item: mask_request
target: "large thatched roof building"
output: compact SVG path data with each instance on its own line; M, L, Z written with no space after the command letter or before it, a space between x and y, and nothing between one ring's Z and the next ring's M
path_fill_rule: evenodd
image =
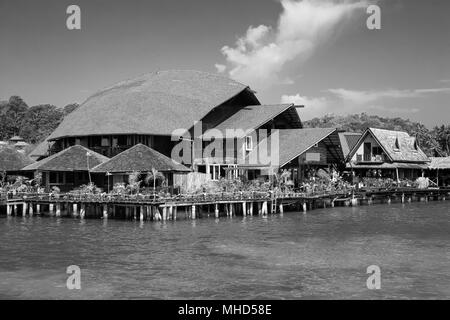
M16 148L9 146L0 147L0 172L14 173L20 171L24 167L33 163L33 160L23 153L25 152L18 151Z

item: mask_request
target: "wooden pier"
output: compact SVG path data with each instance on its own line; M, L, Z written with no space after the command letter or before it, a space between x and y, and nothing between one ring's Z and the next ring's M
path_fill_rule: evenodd
M183 219L195 219L203 217L242 216L264 215L282 213L286 211L293 211L306 212L313 209L340 206L347 206L370 205L376 203L408 202L417 201L445 200L450 198L450 188L442 189L424 189L401 188L392 190L350 190L338 193L319 193L313 194L297 193L249 192L233 193L205 194L189 196L177 196L169 198L157 199L147 196L137 195L133 196L101 195L87 195L61 194L57 195L49 194L20 194L4 196L0 200L0 207L6 207L6 215L27 216L37 216L42 215L60 217L64 216L83 219L90 218L160 221Z

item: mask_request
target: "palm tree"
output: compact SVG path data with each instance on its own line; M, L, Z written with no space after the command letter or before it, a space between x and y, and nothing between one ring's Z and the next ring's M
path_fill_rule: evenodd
M153 167L152 167L151 171L148 172L146 176L145 181L148 185L150 181L153 180L153 195L155 201L156 193L156 180L160 180L164 181L165 180L165 176L163 174Z

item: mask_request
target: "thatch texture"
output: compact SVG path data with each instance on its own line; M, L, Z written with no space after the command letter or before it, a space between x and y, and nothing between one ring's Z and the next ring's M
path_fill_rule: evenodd
M430 162L428 168L431 169L450 169L450 157L430 157Z
M51 135L49 140L70 136L104 135L113 134L138 134L171 135L175 129L185 128L189 129L200 119L217 106L229 100L245 90L252 94L247 86L224 77L218 75L195 71L160 71L144 75L132 80L121 82L109 88L100 91L89 98L74 111L68 115Z
M29 165L34 162L27 156L23 153L16 150L15 148L7 146L3 146L5 147L0 147L0 171L18 171L25 167L25 166Z
M142 144L138 144L126 150L105 162L92 169L92 172L126 173L129 173L134 171L143 172L151 171L152 167L161 172L189 172L190 169L174 161L168 157L147 146Z
M109 158L79 145L74 145L58 153L43 159L22 169L24 171L57 171L61 172L82 171L88 171L88 162L90 169L108 160ZM90 156L87 155L88 152Z
M341 144L344 157L346 157L357 143L362 134L361 133L347 132L340 132L339 134L340 142Z
M307 128L303 129L282 129L278 130L279 136L279 167L282 167L311 148L315 145L327 138L330 137L330 148L333 148L336 155L340 160L344 159L336 128ZM272 133L272 135L260 142L256 148L247 157L251 159L255 152L259 152L259 148L262 146L267 145L269 150L270 155L272 140L274 136Z
M42 157L46 157L49 155L49 151L54 142L50 142L46 139L35 147L33 150L29 155L30 158L37 159Z
M428 158L416 143L417 149L415 147L415 137L411 137L408 133L400 131L385 130L385 129L368 128L351 151L348 157L352 157L364 140L367 135L372 135L376 141L380 144L386 154L392 162L409 162L424 163L428 161ZM400 147L397 150L396 146Z
M302 124L297 112L293 104L279 104L277 105L264 105L246 106L230 117L215 127L214 129L219 130L225 134L227 129L235 129L252 130L260 127L272 119L287 111L292 119L291 124L295 127L301 128Z

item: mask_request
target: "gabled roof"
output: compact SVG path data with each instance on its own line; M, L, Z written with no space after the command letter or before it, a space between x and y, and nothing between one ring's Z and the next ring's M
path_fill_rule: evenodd
M247 106L241 109L236 113L218 125L214 128L225 133L227 129L233 129L253 130L260 127L284 112L289 112L288 116L292 118L292 125L301 128L302 126L301 121L293 104L278 104L276 105L261 105Z
M430 159L429 169L450 169L450 156L448 157L432 157L428 158Z
M48 141L48 138L44 140L44 141L37 145L29 155L29 157L34 158L47 157L49 154L50 149L54 142L50 141Z
M17 171L30 164L34 162L23 153L16 150L15 148L7 146L3 146L5 147L0 147L0 171Z
M361 136L362 135L361 133L347 132L339 132L339 136L341 144L344 157L348 157L347 156L356 144Z
M91 172L127 173L135 171L143 172L150 171L154 168L159 171L164 172L188 172L192 170L174 161L168 157L149 147L142 144L137 144L96 167L91 170Z
M279 144L279 167L282 167L302 154L318 143L330 137L329 145L334 149L335 157L343 161L344 157L343 158L342 150L336 128L305 128L303 129L282 129L278 130ZM274 134L261 141L255 149L248 155L247 159L254 157L256 152L259 152L259 148L267 146L270 151Z
M98 92L90 97L75 110L66 117L48 139L51 140L71 136L104 135L113 134L137 134L170 135L176 129L189 129L198 121L216 107L245 91L255 103L260 103L247 86L225 77L203 72L187 70L170 70L150 73L131 80L121 82Z
M24 171L63 171L67 172L76 171L88 171L88 162L89 164L89 169L91 169L99 164L110 159L98 153L79 145L75 145L63 150L60 152L43 159L30 165L29 165L22 169ZM91 154L88 157L87 153Z
M350 152L348 157L351 158L356 152L367 136L370 135L380 144L386 154L392 162L427 162L428 158L425 154L415 142L415 137L412 137L406 132L372 128L368 128L360 138L358 142ZM399 148L396 148L397 143ZM417 146L417 149L414 147Z

